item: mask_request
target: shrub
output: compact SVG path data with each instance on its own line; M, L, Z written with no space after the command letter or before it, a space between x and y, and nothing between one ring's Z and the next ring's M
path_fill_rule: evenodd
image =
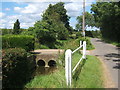
M78 41L82 40L80 41L86 41L86 45L87 45L86 49L89 50L95 49L93 48L95 47L91 44L90 39L91 38L85 37L87 38L82 37L78 39Z
M76 38L82 37L82 32L80 31L76 33Z
M34 37L29 35L6 35L2 36L2 47L3 49L12 48L22 48L26 50L27 51L34 50L34 44L35 40L34 42Z
M12 29L1 29L2 35L11 34L12 34Z
M40 49L48 49L50 48L45 45L40 45Z
M32 58L30 61L28 57L27 58L28 54L24 49L18 48L8 48L10 49L6 49L2 51L2 69L3 81L2 86L3 84L3 88L22 88L27 81L30 80L33 70L32 72L33 66L32 68L33 64L35 67L35 61L34 59L36 58ZM29 57L31 56L29 53Z

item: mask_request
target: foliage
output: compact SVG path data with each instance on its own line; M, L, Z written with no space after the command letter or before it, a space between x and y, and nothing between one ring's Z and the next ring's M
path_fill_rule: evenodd
M11 34L12 34L12 29L1 29L2 35Z
M94 47L91 43L90 40L90 38L86 37L87 38L80 37L76 39L70 39L66 41L64 41L62 46L59 48L67 50L65 49L71 49L72 51L79 47L80 40L81 41L86 41L87 45L87 50L91 50L95 48Z
M2 36L2 47L3 49L10 48L17 48L15 47L19 48L22 48L26 50L27 51L34 50L34 37L29 35L6 35Z
M84 27L91 26L93 26L91 27L95 26L95 23L94 16L88 12L85 12L85 22L86 26ZM83 17L82 19L83 15L79 16L77 18L78 23L76 25L76 30L80 31L81 29L82 31L82 23L83 19L82 21Z
M119 41L120 32L119 27L120 29L120 25L119 21L120 23L120 17L119 19L120 15L120 1L118 2L97 2L96 4L92 4L92 8L90 9L94 12L93 13L95 19L96 25L98 28L99 26L102 34L102 36L103 38L108 39L114 41Z
M87 38L82 37L80 38L78 38L78 42L81 41L86 41L86 48L87 50L91 50L95 48L94 47L91 42L90 39L91 38L85 37Z
M55 19L55 18L57 15L58 13L59 17L59 20L55 20L59 22L60 20L62 22L69 32L72 32L73 29L70 27L69 22L70 17L66 14L67 12L67 11L64 7L64 3L62 2L60 2L54 5L52 5L50 4L48 8L44 14L43 15L43 20L49 20L51 17Z
M96 38L101 38L102 37L101 33L102 32L97 30L95 31L86 31L86 36Z
M81 31L77 31L79 32L76 32L76 38L79 38L83 36Z
M23 31L19 34L24 35L30 35L35 36L34 27L30 27L26 30L21 30Z
M19 34L20 32L20 23L18 19L17 19L15 23L14 22L13 32L11 33L15 34Z
M23 49L19 48L12 48L8 49L2 50L2 73L3 79L2 86L4 89L7 88L23 88L25 83L27 83L28 79L29 81L31 77L33 72L33 68L35 68L35 63L34 58L31 58L30 60L26 57L28 57L28 53ZM30 54L29 55L30 57Z

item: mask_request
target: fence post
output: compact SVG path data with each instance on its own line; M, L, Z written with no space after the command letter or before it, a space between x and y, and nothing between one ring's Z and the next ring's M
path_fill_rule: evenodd
M83 41L83 59L86 59L86 41Z
M71 66L72 56L72 52L69 48L67 51L66 49L65 56L65 73L67 86L71 86L72 76L72 72L71 68L72 70Z
M80 41L80 47L82 45L82 41Z

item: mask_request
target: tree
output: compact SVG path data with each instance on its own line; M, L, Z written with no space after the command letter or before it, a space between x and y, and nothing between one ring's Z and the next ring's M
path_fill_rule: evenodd
M96 4L92 4L92 8L91 9L94 14L93 13L95 20L96 25L98 28L99 26L103 37L104 38L109 40L118 41L120 37L119 38L120 34L120 29L119 31L120 27L120 22L119 24L120 20L120 17L119 19L120 15L120 1L118 2L97 2Z
M18 19L17 19L15 23L14 24L13 30L13 34L19 34L20 32L20 23Z
M88 12L85 12L85 25L86 23L85 27L90 26L92 27L95 26L94 16ZM76 25L76 30L80 31L81 29L82 31L82 22L83 20L82 19L83 15L77 17L77 21L78 23Z
M50 4L48 8L43 15L43 20L47 20L52 17L49 16L53 16L53 19L57 13L59 17L59 22L60 20L71 34L73 30L70 26L69 24L69 20L71 18L67 15L67 11L64 7L64 3L62 2L60 2L54 5L52 5Z

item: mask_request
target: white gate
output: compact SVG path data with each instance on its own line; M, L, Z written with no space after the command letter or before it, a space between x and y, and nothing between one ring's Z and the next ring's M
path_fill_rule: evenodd
M80 63L82 60L82 59L86 59L86 40L85 42L84 40L82 45L82 41L80 41L80 46L76 49L73 51L69 50L71 49L66 50L65 55L65 74L67 86L71 86L72 80L72 72L74 72L75 71L77 67ZM81 48L83 47L83 54L79 61L78 62L73 69L72 71L72 67L71 69L72 66L72 62L71 64L72 60L72 54L79 50Z

